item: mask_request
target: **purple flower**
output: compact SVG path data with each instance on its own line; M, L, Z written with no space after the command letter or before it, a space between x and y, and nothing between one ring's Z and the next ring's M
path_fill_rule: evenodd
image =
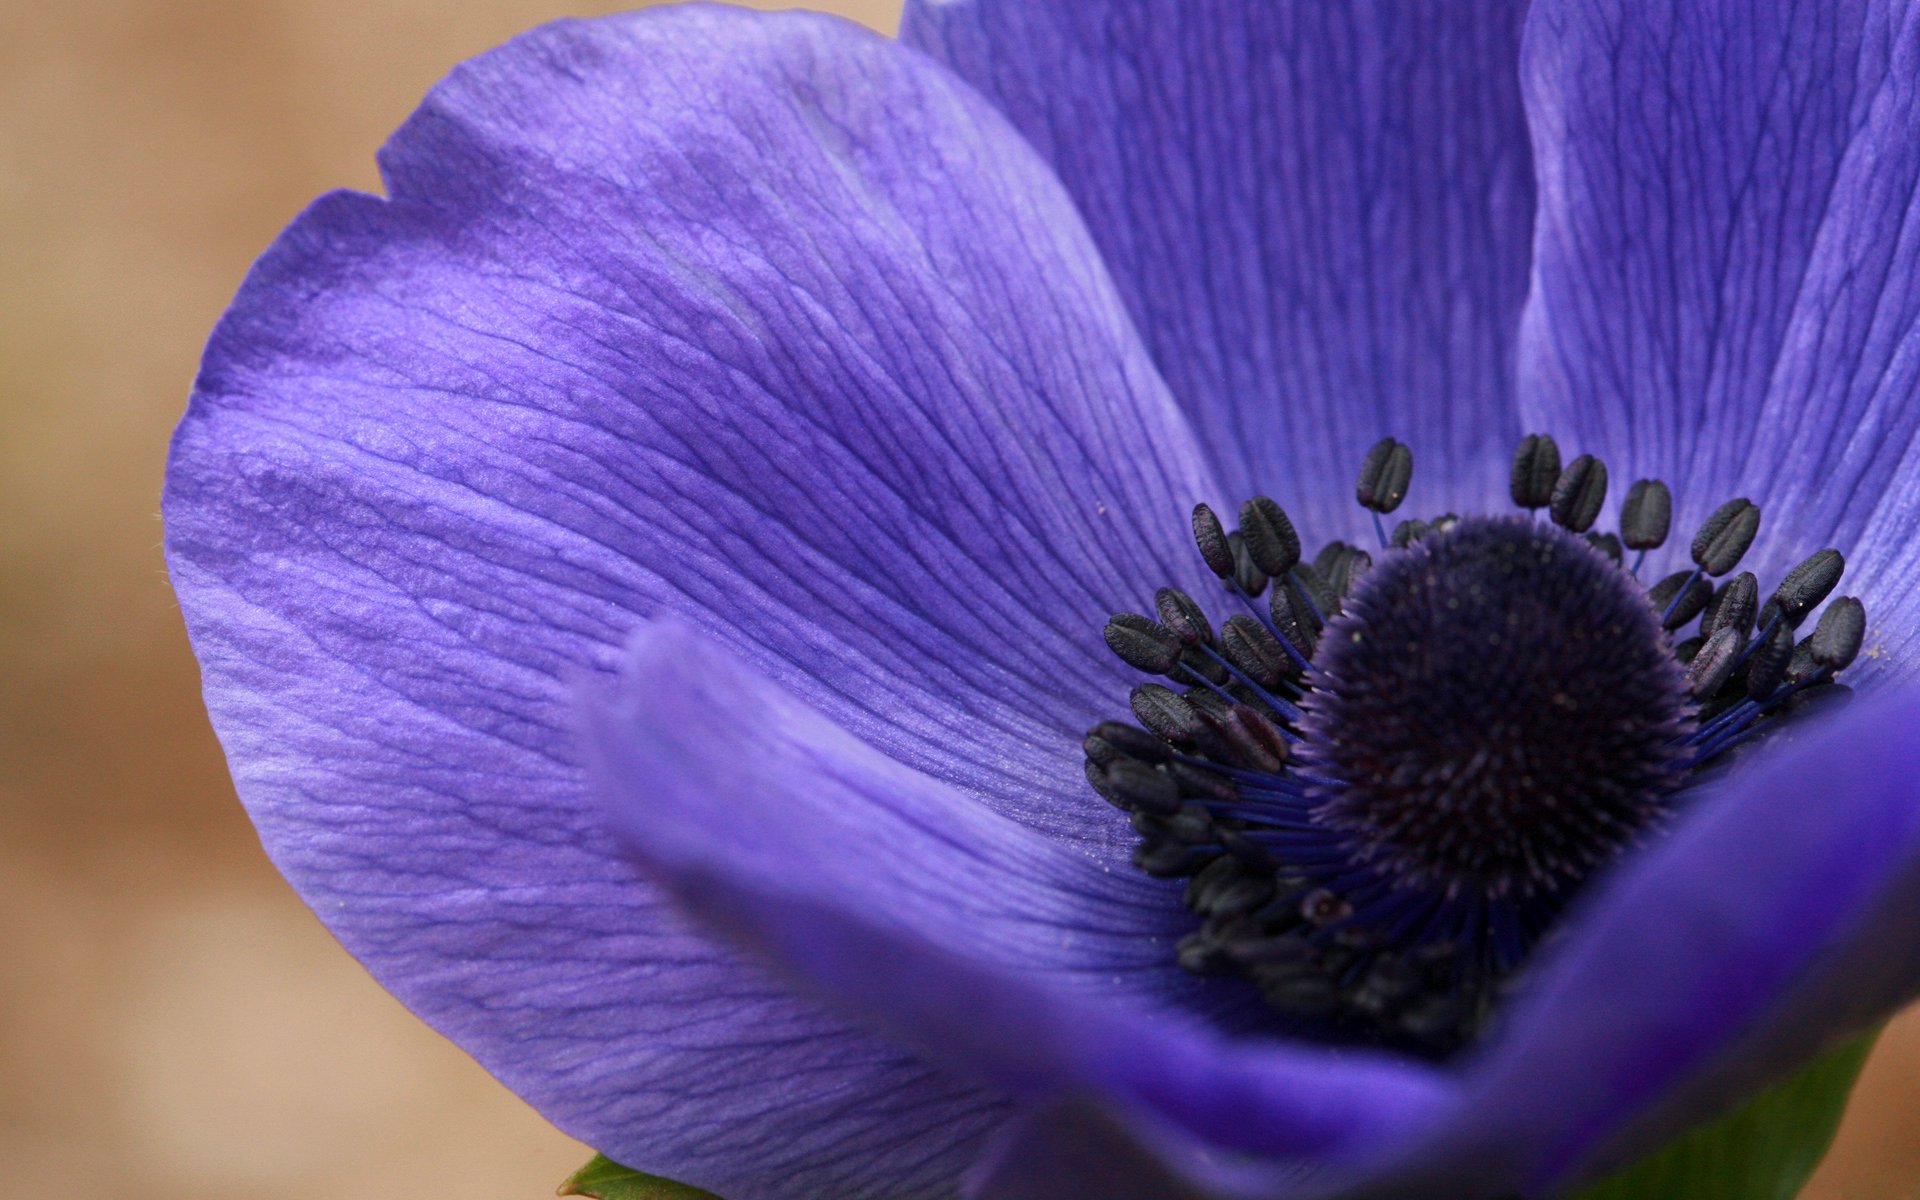
M628 1163L730 1197L1538 1195L1629 1162L1920 991L1920 16L1893 0L1628 3L925 0L908 6L904 47L825 18L692 7L548 26L457 69L380 157L391 199L337 192L315 202L261 259L212 338L166 487L167 548L208 697L242 797L279 869L384 985L565 1130ZM1602 799L1558 826L1493 733L1562 703L1611 712L1622 742L1540 724L1582 765L1543 769ZM1475 515L1513 511L1508 492L1571 531L1593 526L1607 479L1641 484L1618 522L1672 573L1653 614L1616 570L1555 525ZM1404 1043L1421 1022L1350 977L1415 963L1415 1001L1472 996L1487 1011L1442 1013L1440 1047ZM1351 539L1322 562L1289 559L1285 519L1251 506L1232 545L1191 508L1268 495L1313 539ZM1847 678L1869 694L1826 723L1801 723L1722 769L1859 649ZM1767 595L1810 552L1838 547L1864 605ZM1498 650L1415 675L1430 609ZM1142 681L1114 648L1193 694L1135 692L1156 738L1101 725ZM1378 766L1475 744L1480 776ZM1692 619L1713 598L1684 674L1658 618ZM1316 1002L1274 983L1279 958L1335 980ZM1434 828L1416 802L1429 788L1481 823ZM1402 497L1424 523L1364 553ZM1251 932L1226 883L1285 915ZM1501 555L1548 554L1538 588Z

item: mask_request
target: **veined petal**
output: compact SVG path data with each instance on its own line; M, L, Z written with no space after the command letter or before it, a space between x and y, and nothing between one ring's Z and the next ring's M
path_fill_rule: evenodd
M383 983L563 1127L625 1163L748 1197L944 1195L1001 1102L828 1019L678 922L607 839L572 747L568 678L612 665L636 621L680 612L883 753L948 781L957 795L1117 858L1127 829L1079 784L1078 735L1125 688L1097 633L1109 606L1200 570L1183 533L1187 506L1208 492L1198 455L1057 181L984 101L918 56L842 22L694 6L547 27L459 68L382 153L392 200L337 193L305 212L258 264L214 336L168 470L168 558L239 790L281 870Z
M639 633L617 694L587 698L586 736L591 774L632 854L692 910L834 1002L936 1060L1020 1097L1042 1100L1085 1091L1176 1125L1222 1149L1292 1157L1357 1155L1391 1143L1439 1099L1434 1072L1417 1064L1308 1044L1227 1035L1216 1018L1251 1001L1225 980L1219 991L1175 966L1171 944L1189 923L1168 885L1106 866L962 799L948 785L887 758L685 627L666 622Z
M1868 600L1888 673L1910 676L1920 647L1920 595L1911 585L1920 555L1920 138L1920 11L1898 0L1772 3L1731 0L1652 5L1611 0L1536 0L1530 19L1524 69L1541 185L1535 287L1522 332L1522 405L1527 419L1611 460L1620 477L1663 476L1676 487L1676 520L1685 529L1726 498L1745 494L1763 505L1772 534L1759 548L1774 570L1826 543L1849 555L1849 589Z
M1471 510L1498 496L1517 429L1511 396L1514 340L1527 282L1533 184L1516 68L1524 0L1317 3L1310 0L909 0L901 36L945 61L994 100L1055 166L1083 211L1164 374L1197 425L1225 485L1240 495L1269 492L1331 535L1356 526L1352 479L1369 444L1389 434L1410 442L1423 462L1414 484L1423 511Z

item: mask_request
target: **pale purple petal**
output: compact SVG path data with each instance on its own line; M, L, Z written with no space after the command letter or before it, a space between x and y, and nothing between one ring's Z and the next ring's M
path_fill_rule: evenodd
M1389 434L1410 442L1420 458L1412 504L1427 512L1478 506L1504 486L1504 460L1516 436L1511 387L1514 338L1527 281L1533 186L1517 74L1523 0L1373 0L1336 4L1299 0L910 0L901 36L951 65L998 104L1054 165L1076 197L1170 385L1192 414L1225 485L1239 493L1270 492L1328 537L1347 532L1362 515L1351 501L1354 474L1368 445Z
M1746 494L1767 510L1756 562L1776 570L1826 544L1839 547L1851 562L1847 587L1866 598L1887 674L1911 675L1920 645L1920 464L1920 141L1920 10L1889 0L1722 1L1649 5L1618 0L1537 0L1530 22L1524 73L1541 179L1536 285L1521 339L1525 419L1610 460L1618 477L1661 476L1675 485L1677 525L1687 531L1723 499Z
M943 1195L1002 1102L827 1018L681 924L612 844L586 794L571 735L569 679L611 665L637 620L680 612L883 753L943 778L961 797L1117 858L1127 827L1079 783L1078 732L1123 701L1125 675L1099 642L1109 605L1144 602L1154 584L1199 569L1184 532L1187 505L1207 492L1197 453L1057 182L986 103L917 56L838 21L688 7L544 28L459 69L382 154L393 200L338 193L315 204L266 254L215 335L170 464L166 508L169 562L240 792L281 870L381 982L564 1128L625 1162L718 1189L733 1200L776 1195Z

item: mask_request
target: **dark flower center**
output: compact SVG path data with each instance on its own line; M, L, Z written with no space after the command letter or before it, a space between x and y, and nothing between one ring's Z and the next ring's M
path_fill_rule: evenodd
M1102 722L1085 739L1088 781L1133 820L1142 870L1189 879L1183 900L1200 922L1178 951L1188 969L1244 975L1281 1014L1330 1032L1445 1055L1484 1028L1498 996L1586 881L1661 827L1706 775L1724 768L1734 750L1780 735L1794 717L1849 694L1833 677L1853 661L1864 635L1864 608L1853 598L1834 599L1805 638L1794 635L1834 589L1844 565L1838 551L1821 550L1788 573L1763 605L1753 573L1728 578L1758 534L1760 510L1742 498L1716 508L1690 544L1692 564L1645 587L1637 573L1670 532L1671 492L1646 479L1628 489L1617 534L1591 532L1608 492L1605 464L1586 455L1563 466L1552 439L1535 435L1520 443L1509 484L1517 505L1549 514L1402 520L1389 535L1380 517L1401 505L1412 479L1411 451L1388 438L1366 456L1356 490L1379 535L1378 555L1335 541L1307 561L1287 513L1264 496L1247 501L1232 532L1204 504L1194 511L1195 542L1237 611L1216 627L1199 601L1173 588L1155 594L1154 615L1116 614L1104 635L1120 658L1166 682L1140 684L1130 696L1135 723Z
M1693 704L1657 616L1631 577L1567 532L1518 517L1472 518L1385 558L1359 581L1321 639L1319 682L1304 704L1305 761L1334 782L1318 815L1323 826L1344 833L1395 882L1454 895L1473 890L1490 899L1544 896L1575 886L1654 820L1687 767L1682 739L1692 728Z

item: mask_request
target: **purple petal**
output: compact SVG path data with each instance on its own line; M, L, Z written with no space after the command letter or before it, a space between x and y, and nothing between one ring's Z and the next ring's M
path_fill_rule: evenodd
M1299 1043L1227 1036L1193 1014L1220 1006L1211 989L1174 966L1172 941L1188 924L1173 888L1109 867L963 800L951 787L879 754L750 668L677 625L663 624L638 636L618 696L589 703L589 767L632 853L697 913L837 1003L933 1058L1020 1096L1041 1099L1085 1091L1196 1132L1222 1148L1286 1156L1354 1156L1394 1142L1439 1099L1432 1071L1416 1064Z
M1737 0L1653 6L1619 0L1536 0L1524 68L1541 178L1537 282L1522 334L1523 409L1529 422L1571 436L1580 449L1609 456L1619 477L1662 476L1675 485L1678 525L1685 530L1725 498L1746 494L1768 510L1761 557L1776 570L1828 543L1849 555L1849 588L1866 598L1896 673L1912 673L1920 604L1908 582L1920 568L1920 337L1920 138L1920 12L1883 0L1761 4Z
M626 1163L715 1187L728 1196L930 1194L947 1189L1001 1103L818 1014L677 921L607 840L572 748L568 678L612 664L637 620L680 612L885 754L946 779L969 801L1117 854L1128 830L1079 783L1078 733L1124 700L1124 676L1098 638L1105 613L1199 567L1184 533L1187 505L1208 492L1197 454L1057 182L986 103L917 56L838 21L699 7L548 27L464 66L434 92L382 154L393 200L339 193L319 201L264 256L216 333L168 472L169 560L239 789L282 871L383 983L566 1129Z
M1224 483L1238 495L1267 490L1328 536L1348 531L1360 514L1349 498L1366 447L1388 434L1410 441L1419 457L1413 502L1423 511L1478 507L1505 487L1504 462L1517 433L1511 398L1513 344L1527 282L1533 184L1516 70L1523 0L1320 3L1299 0L1085 3L1080 0L909 0L901 36L942 59L993 99L1056 167L1081 206L1166 377L1193 416Z

